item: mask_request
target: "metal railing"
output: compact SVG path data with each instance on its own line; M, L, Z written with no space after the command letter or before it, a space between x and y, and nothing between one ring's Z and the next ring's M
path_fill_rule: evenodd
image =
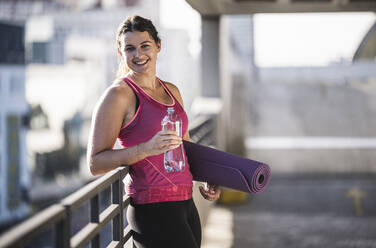
M101 238L100 233L109 222L112 221L112 240L107 246L107 248L123 247L132 235L132 231L128 225L124 226L123 219L124 210L130 204L130 197L123 194L123 185L122 180L128 173L128 167L120 167L104 175L68 196L58 203L53 205L22 222L0 236L0 248L18 248L27 247L31 240L45 231L51 229L54 233L55 237L52 246L58 248L72 248L85 247L90 243L92 248L99 248L101 245ZM213 144L214 126L214 117L203 117L195 120L190 127L190 135L193 141L202 144ZM73 213L86 203L89 203L90 218L88 223L76 233L72 236L72 225ZM100 194L109 188L111 186L111 203L100 213Z
M123 194L122 180L128 172L128 167L121 167L110 172L92 182L65 198L61 202L51 206L27 220L19 224L4 234L0 238L0 248L25 247L30 240L37 235L50 228L54 230L55 236L54 247L59 248L71 248L86 247L90 242L92 248L100 248L100 231L112 220L112 242L107 246L108 248L123 247L132 235L131 229L127 225L124 229L123 222L123 211L129 204L130 198ZM87 202L89 202L90 214L90 222L74 235L72 235L71 225L73 212ZM99 194L109 187L111 187L111 203L104 211L100 212L99 198Z
M198 143L204 145L212 145L216 144L216 135L215 133L217 129L216 126L216 116L212 115L209 116L203 115L202 116L196 117L190 125L189 127L189 131L191 139L193 142Z

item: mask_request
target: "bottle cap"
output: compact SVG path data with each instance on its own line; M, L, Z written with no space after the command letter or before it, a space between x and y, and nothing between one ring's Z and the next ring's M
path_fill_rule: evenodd
M172 107L168 107L167 112L168 113L174 113L174 108Z

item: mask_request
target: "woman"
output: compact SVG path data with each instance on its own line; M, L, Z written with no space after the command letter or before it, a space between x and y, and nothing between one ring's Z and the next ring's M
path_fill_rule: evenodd
M175 85L160 80L156 75L156 64L157 56L161 49L161 43L158 33L150 20L138 16L134 16L124 21L119 27L117 36L118 52L121 58L119 69L123 76L112 84L104 93L94 111L89 141L87 158L90 170L93 175L103 174L122 165L129 165L130 169L125 181L125 192L131 196L131 203L127 211L127 219L134 232L133 239L134 247L200 247L201 239L201 229L199 217L192 198L192 176L187 165L183 171L174 173L167 173L164 168L163 161L164 152L177 148L182 144L182 138L172 131L161 131L161 120L166 115L168 107L173 107L183 121L184 140L189 140L187 116L183 108L183 102L178 89ZM201 186L200 191L204 198L211 201L218 199L220 192L219 187L212 185L205 189ZM118 137L123 148L118 150L112 149Z

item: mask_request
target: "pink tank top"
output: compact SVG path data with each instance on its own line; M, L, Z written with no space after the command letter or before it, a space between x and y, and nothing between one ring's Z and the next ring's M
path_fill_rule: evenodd
M190 171L188 162L186 157L186 165L184 170L180 172L166 172L163 164L164 154L154 156L150 156L131 165L129 169L129 174L124 178L125 191L131 198L133 203L140 204L167 201L178 201L187 200L192 197L192 175ZM183 121L182 130L184 135L188 127L188 118L183 108L176 99L164 83L158 77L157 79L173 101L173 104L164 104L157 101L150 96L140 87L128 77L127 77L122 80L132 88L139 100L139 106L133 119L122 128L119 133L118 138L122 147L126 148L134 146L140 143L145 142L152 138L155 134L161 130L161 122L163 118L167 113L167 107L174 107L176 113Z

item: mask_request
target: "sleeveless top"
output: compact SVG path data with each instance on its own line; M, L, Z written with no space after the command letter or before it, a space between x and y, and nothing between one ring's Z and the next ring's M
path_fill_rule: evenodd
M124 178L125 191L131 198L132 202L136 204L141 204L166 201L178 201L187 200L192 197L192 177L186 155L185 160L186 165L183 171L177 172L166 172L164 166L164 154L163 154L148 157L129 166L129 174ZM139 106L132 120L122 127L118 136L118 140L123 148L128 148L147 141L151 139L155 134L161 130L161 121L167 113L167 107L174 107L175 112L182 120L182 132L184 135L188 127L188 118L183 108L164 83L158 77L157 80L168 94L174 103L170 104L164 104L157 101L146 93L145 91L129 78L127 77L122 80L132 88L139 101Z

